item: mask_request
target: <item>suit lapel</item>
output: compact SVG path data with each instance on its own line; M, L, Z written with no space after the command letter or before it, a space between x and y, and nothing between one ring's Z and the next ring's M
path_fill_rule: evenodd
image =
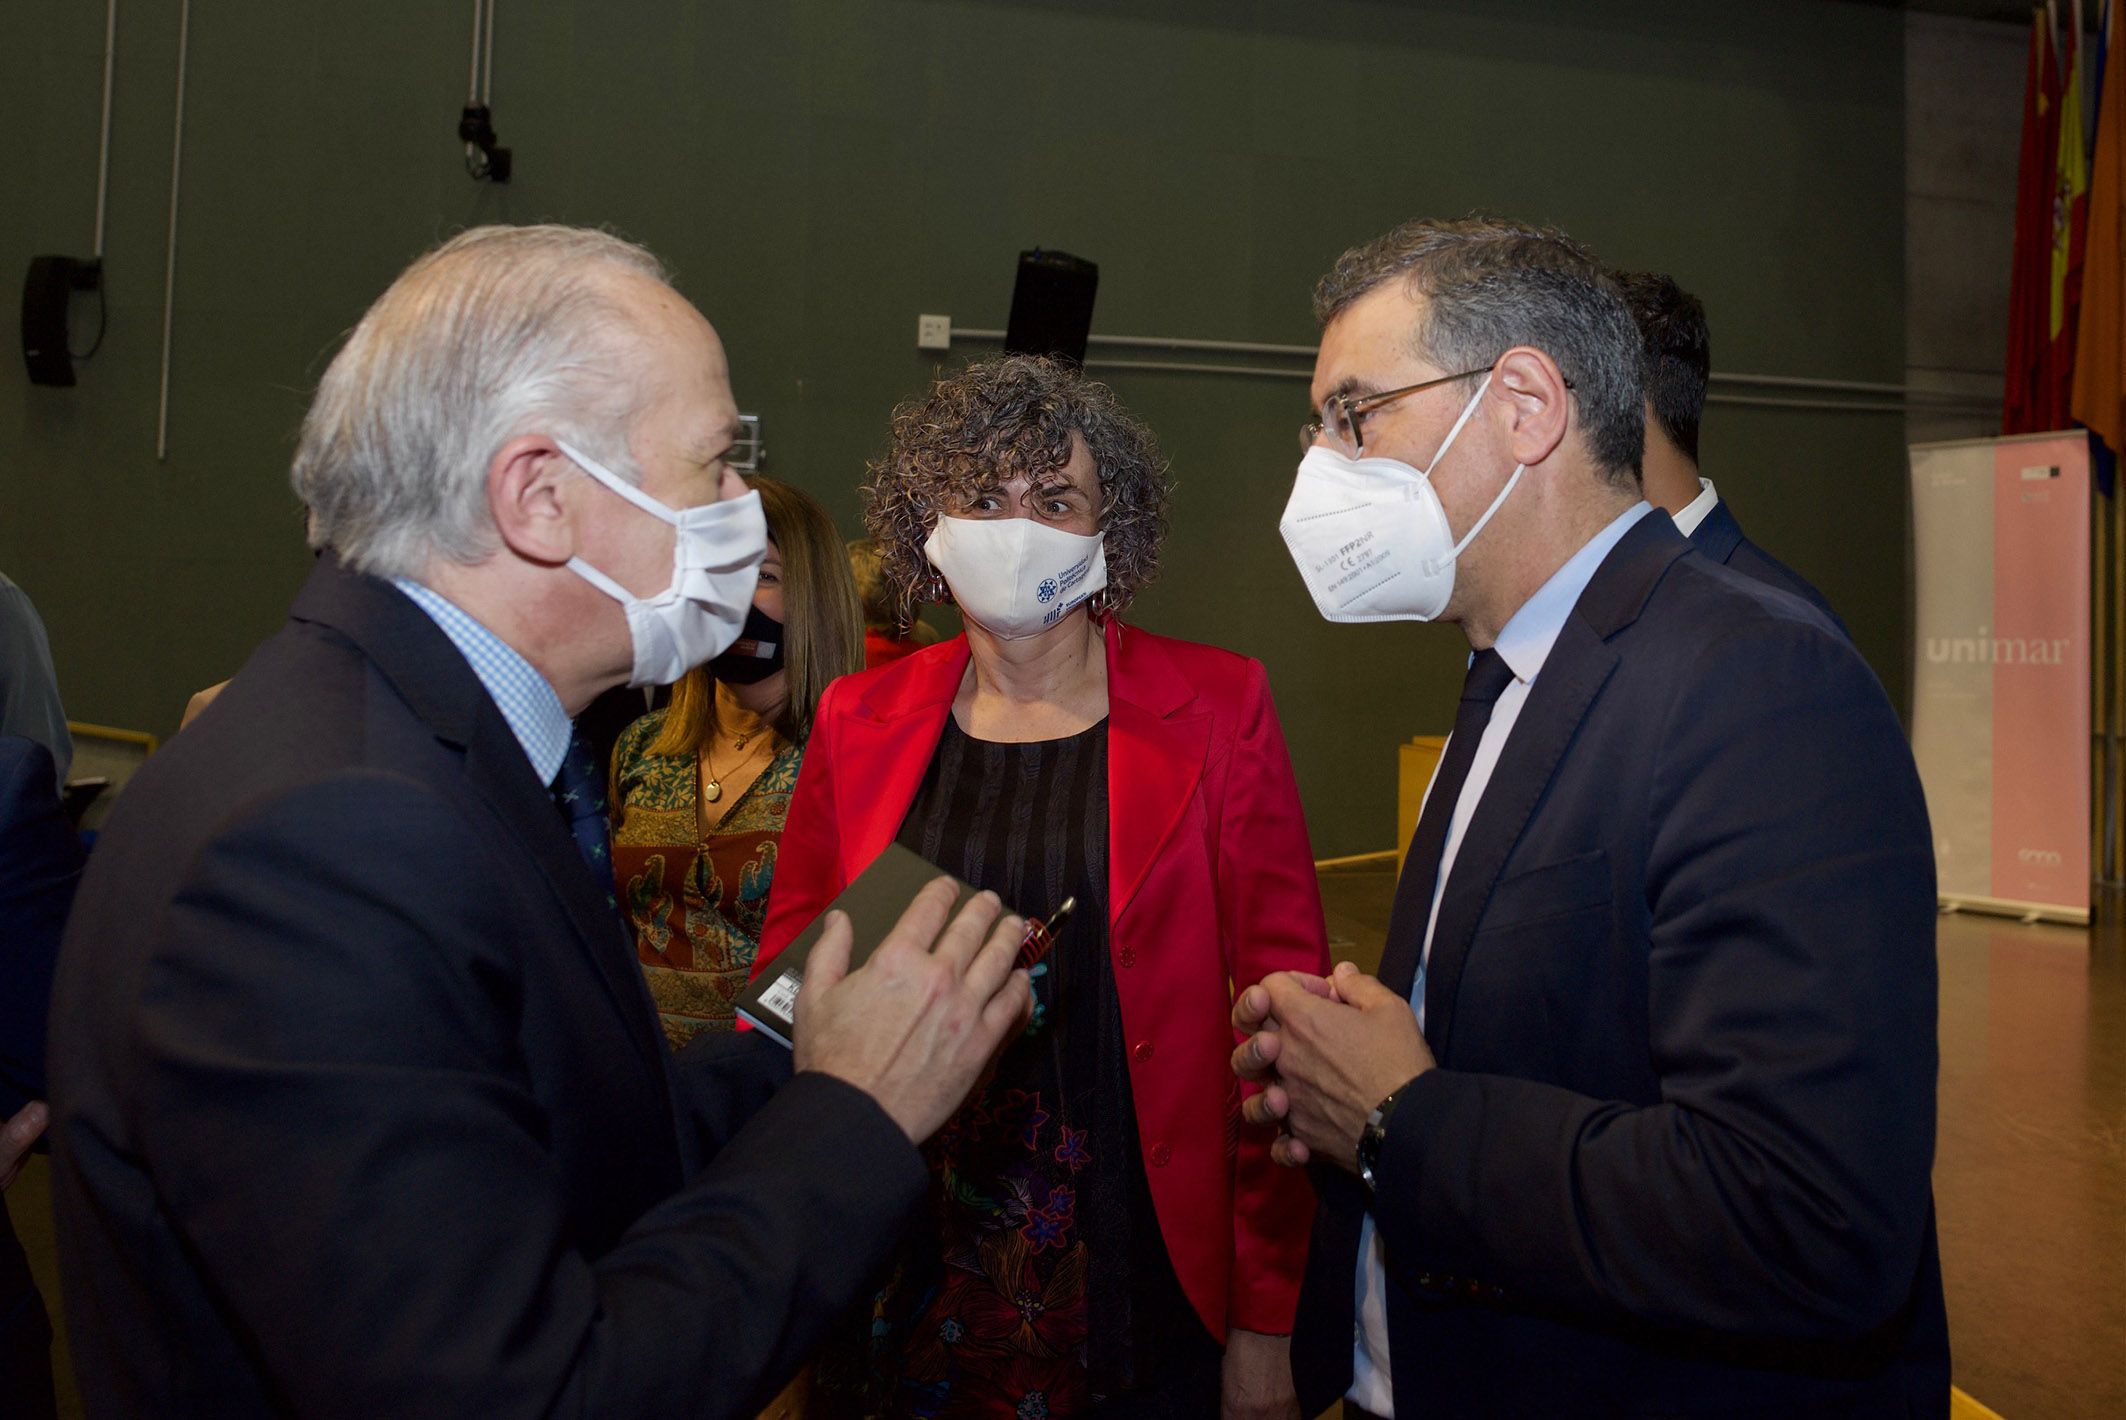
M1666 569L1691 546L1665 515L1641 517L1598 567L1548 653L1461 840L1443 895L1426 967L1425 991L1426 1033L1436 1057L1449 1063L1455 998L1471 942L1498 878L1585 716L1620 659L1609 640L1634 621Z
M1111 620L1106 629L1109 711L1110 923L1118 923L1188 808L1202 775L1212 717L1195 708L1195 691L1157 639Z
M1452 1023L1452 1006L1469 943L1499 873L1586 712L1616 663L1617 655L1574 617L1567 623L1543 664L1461 840L1442 898L1425 975L1427 1033L1436 1056L1446 1062Z
M460 750L466 780L533 865L569 921L580 944L624 1020L638 1055L660 1091L666 1087L666 1053L640 968L634 960L623 924L607 904L605 889L583 861L556 806L497 707L453 643L416 604L384 582L345 571L328 552L292 608L293 617L331 627L359 648L417 717L441 741Z
M1195 692L1156 638L1112 622L1104 634L1109 700L1110 923L1118 920L1180 822L1201 778L1211 717L1194 710ZM933 757L970 658L962 638L913 656L864 692L843 726L837 752L850 788L836 807L842 818L840 869L844 883L851 881L895 838Z
M465 749L466 776L522 850L531 859L574 928L580 944L598 972L652 1076L663 1088L668 1054L641 968L634 955L626 927L607 902L607 885L596 878L580 852L549 792L541 785L507 723L490 704L488 714L480 716Z

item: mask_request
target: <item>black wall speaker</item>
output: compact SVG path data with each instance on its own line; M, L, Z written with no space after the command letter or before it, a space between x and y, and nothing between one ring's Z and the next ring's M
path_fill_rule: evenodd
M1064 253L1037 250L1020 253L1005 342L1005 352L1062 357L1081 367L1085 358L1098 277L1097 264Z
M100 261L83 261L61 255L41 255L32 258L25 281L22 304L22 342L30 382L39 385L69 387L76 383L69 343L69 306L72 292L96 290L100 282Z

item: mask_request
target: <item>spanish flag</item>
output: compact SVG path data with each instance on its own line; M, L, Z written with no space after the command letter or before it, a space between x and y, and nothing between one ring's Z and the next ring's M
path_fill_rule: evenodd
M2126 54L2108 52L2120 39L2121 0L2111 0L2105 26L2108 44L2096 117L2096 145L2088 181L2085 256L2073 370L2071 408L2073 418L2089 427L2115 455L2126 453L2126 245L2122 245L2122 214L2126 214Z
M2048 428L2068 428L2079 310L2082 299L2089 175L2083 108L2080 6L2077 0L2071 11L2073 21L2060 44L2060 87L2055 158L2047 335L2046 410Z

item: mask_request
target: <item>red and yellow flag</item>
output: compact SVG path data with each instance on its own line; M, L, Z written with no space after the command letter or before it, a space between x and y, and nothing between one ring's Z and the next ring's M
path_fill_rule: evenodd
M2095 151L2087 182L2087 210L2079 328L2076 333L2072 378L2071 415L2096 433L2115 454L2126 454L2126 245L2122 245L2122 215L2126 215L2126 53L2107 52L2098 101ZM2111 0L2106 30L2112 49L2121 43L2121 0Z
M2059 98L2053 184L2052 221L2044 402L2047 429L2068 427L2075 362L2077 317L2082 295L2089 171L2084 120L2081 39L2079 28L2080 6L2076 3L2059 50Z
M2011 435L2051 430L2047 373L2053 361L2050 306L2055 178L2059 141L2057 72L2050 24L2044 6L2033 11L2021 132L2006 356L2002 434Z

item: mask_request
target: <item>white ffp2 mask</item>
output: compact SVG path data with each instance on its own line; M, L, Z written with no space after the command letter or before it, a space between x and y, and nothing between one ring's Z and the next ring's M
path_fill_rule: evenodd
M585 580L621 603L632 639L633 665L629 686L672 685L691 669L718 656L736 640L752 604L759 566L767 548L767 528L758 492L749 490L744 496L684 509L671 509L587 455L557 440L558 449L592 478L675 530L672 579L663 592L648 598L639 597L577 556L566 565Z
M1455 584L1455 562L1509 495L1526 467L1519 464L1498 495L1458 543L1430 478L1477 407L1489 383L1488 374L1449 432L1426 471L1386 457L1350 457L1319 443L1305 454L1278 529L1322 616L1331 622L1431 621L1445 609Z
M972 519L942 516L924 544L925 555L941 572L963 614L1003 640L1025 639L1052 627L1107 584L1103 537L1066 532L1027 518Z

